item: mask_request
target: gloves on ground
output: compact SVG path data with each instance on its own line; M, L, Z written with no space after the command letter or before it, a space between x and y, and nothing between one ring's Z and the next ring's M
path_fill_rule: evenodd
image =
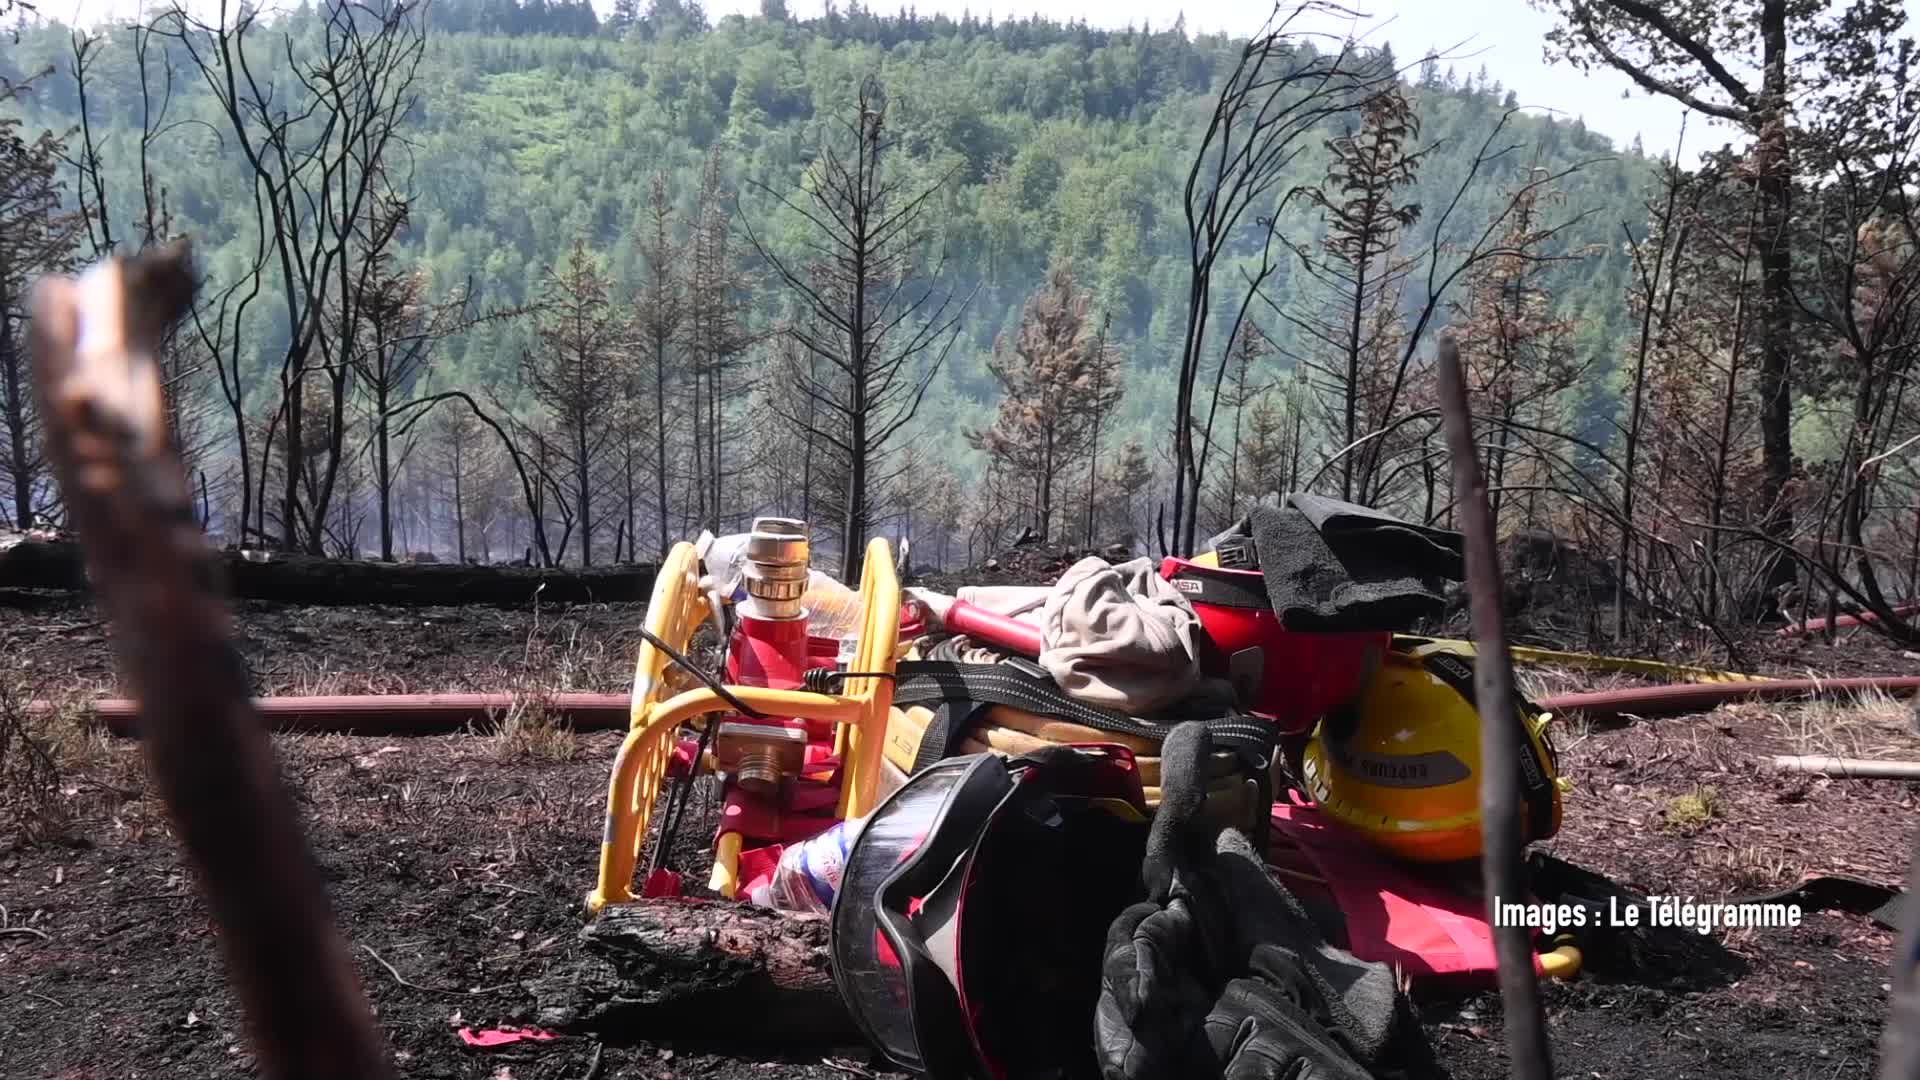
M1242 831L1208 826L1202 813L1211 740L1203 724L1188 723L1171 730L1162 747L1162 801L1154 819L1142 868L1147 899L1126 909L1109 927L1094 1035L1100 1066L1107 1080L1216 1077L1225 1080L1363 1080L1440 1075L1432 1050L1390 968L1362 961L1328 944L1297 900L1274 880Z

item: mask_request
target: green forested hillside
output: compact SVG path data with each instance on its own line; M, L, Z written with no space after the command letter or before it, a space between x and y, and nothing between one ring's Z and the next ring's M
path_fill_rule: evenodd
M950 174L931 216L944 282L969 299L959 346L929 394L916 442L948 462L970 458L963 431L989 424L999 391L984 362L1054 260L1068 259L1111 323L1129 390L1114 429L1150 442L1171 423L1170 371L1179 361L1189 283L1183 187L1218 87L1241 43L1164 28L1109 32L1049 23L878 17L857 7L801 24L771 0L759 19L726 18L710 28L697 10L658 0L644 16L625 6L603 26L584 5L500 0L436 0L401 172L416 197L398 258L425 267L440 290L472 278L484 307L523 303L577 238L604 256L614 279L636 288L643 273L636 240L655 173L690 214L707 152L714 151L741 219L777 254L799 255L805 232L766 190L793 191L830 122L844 117L862 76L878 73L890 96L889 125L922 182ZM1568 121L1529 114L1509 119L1497 156L1452 208L1442 245L1473 238L1530 171L1591 162L1561 183L1548 217L1582 219L1553 243L1598 253L1552 267L1546 278L1560 312L1578 322L1577 346L1592 358L1581 428L1597 431L1608 408L1609 347L1626 329L1621 222L1642 223L1651 164ZM152 165L181 228L195 235L212 276L237 269L258 235L250 184L197 73L176 58L171 124L150 147ZM1404 202L1424 207L1405 243L1423 251L1487 136L1514 102L1493 74L1456 72L1441 60L1408 71L1420 146L1433 146ZM113 215L131 223L138 200L140 89L129 36L115 32L99 49L85 91ZM51 66L16 103L29 128L70 129L80 116L67 27L41 24L0 54L0 76L17 82ZM510 385L534 329L525 320L488 325L445 343L431 374L436 385ZM272 316L271 278L249 344L262 378L277 362L287 334ZM748 317L771 325L791 301L761 273ZM1318 184L1329 161L1319 138L1291 164L1288 185ZM1324 226L1305 202L1294 203L1283 236L1309 245ZM304 8L271 29L310 39L320 22ZM1282 347L1274 365L1286 367L1290 327L1270 314L1261 323ZM1285 265L1267 289L1283 305L1296 293ZM1424 303L1425 270L1408 279L1404 304ZM281 63L263 43L254 62L269 73Z

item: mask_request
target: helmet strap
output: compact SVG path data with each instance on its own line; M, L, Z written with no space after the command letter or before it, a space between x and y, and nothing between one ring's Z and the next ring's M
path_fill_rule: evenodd
M1522 699L1514 716L1508 719L1519 737L1521 796L1527 808L1527 840L1539 838L1551 828L1555 792L1551 762L1543 759L1542 747L1529 730L1525 716L1536 709ZM1421 662L1427 671L1450 686L1471 704L1477 703L1472 663L1464 657L1451 653L1432 651L1421 656Z

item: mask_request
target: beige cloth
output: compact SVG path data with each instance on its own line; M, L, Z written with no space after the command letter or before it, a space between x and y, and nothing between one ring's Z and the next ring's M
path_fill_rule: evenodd
M1080 700L1134 715L1145 715L1187 698L1199 688L1198 619L1186 597L1160 576L1152 558L1140 558L1117 565L1089 556L1070 567L1052 587L990 586L961 588L957 599L1041 627L1044 648L1039 660L1063 691Z
M1088 557L1073 565L1051 589L1042 607L1043 652L1039 660L1065 692L1081 700L1136 715L1146 715L1190 696L1199 680L1198 618L1187 599L1158 573L1154 559L1141 557L1115 566L1098 557Z

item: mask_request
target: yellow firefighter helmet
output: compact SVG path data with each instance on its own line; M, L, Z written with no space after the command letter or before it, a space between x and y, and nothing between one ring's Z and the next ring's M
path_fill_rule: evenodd
M1483 850L1479 796L1481 770L1480 719L1474 704L1472 663L1460 655L1430 644L1390 653L1354 703L1325 717L1307 744L1302 761L1304 786L1323 811L1394 857L1424 864L1476 859ZM1557 757L1545 731L1551 716L1523 702L1518 706L1525 745L1521 754L1521 808L1526 842L1550 838L1559 828L1566 781L1557 774Z

